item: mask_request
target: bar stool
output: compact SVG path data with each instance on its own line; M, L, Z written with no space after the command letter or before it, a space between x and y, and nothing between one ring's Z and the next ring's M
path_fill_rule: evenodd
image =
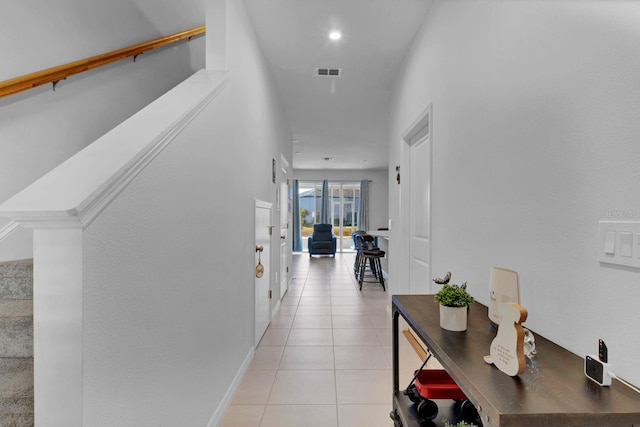
M356 257L354 263L354 275L357 279L359 273L360 267L360 261L361 251L360 246L361 246L359 241L358 236L368 234L364 231L360 230L357 230L352 233L352 237L354 244L354 248L356 251Z
M358 279L360 273L361 267L362 248L368 248L368 242L371 241L371 235L370 237L366 231L359 230L352 233L352 237L354 241L354 246L356 250L356 257L354 263L354 276ZM371 267L373 271L373 263L371 263ZM370 248L377 250L377 247Z
M370 269L373 275L382 286L383 290L386 290L383 277L380 259L385 256L385 252L374 246L374 237L368 234L361 234L356 236L358 243L358 252L357 259L358 265L356 277L358 280L360 290L362 290L363 282L373 282L365 280L365 275L367 264L370 264Z

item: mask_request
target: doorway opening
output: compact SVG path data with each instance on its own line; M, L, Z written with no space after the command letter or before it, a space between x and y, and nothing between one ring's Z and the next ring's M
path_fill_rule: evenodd
M328 201L329 205L329 218L325 221L333 225L333 232L337 237L337 252L355 252L352 236L352 232L358 229L359 223L358 213L360 208L360 182L352 181L328 181L329 193ZM322 181L299 181L299 198L301 231L303 247L303 252L308 252L308 236L312 234L314 224L321 223L322 199Z

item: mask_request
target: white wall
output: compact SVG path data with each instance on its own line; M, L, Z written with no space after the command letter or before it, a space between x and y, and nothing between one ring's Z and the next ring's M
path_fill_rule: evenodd
M436 276L450 270L459 281L469 281L472 294L481 302L488 303L490 266L502 266L520 271L522 305L529 310L527 326L579 355L596 352L598 337L606 340L616 373L640 385L637 357L640 351L636 330L640 322L638 272L597 263L597 222L619 212L630 212L634 221L640 214L637 195L640 184L639 118L640 104L640 4L633 2L530 1L513 2L495 1L435 1L398 82L391 132L390 164L401 164L403 145L400 136L429 103L433 103L432 273ZM392 221L400 221L397 184L389 187ZM393 234L391 252L405 251L402 235ZM391 275L398 270L400 257L392 257ZM395 179L395 172L389 172L389 183Z
M236 155L227 159L222 151L217 161L231 166L233 174L219 174L221 181L220 195L229 193L229 183L234 190L242 194L243 204L233 204L228 214L238 216L242 222L249 220L253 224L254 198L273 203L272 224L277 227L279 220L276 208L276 192L280 184L282 164L280 154L284 155L288 163L288 175L292 176L292 135L288 119L263 55L243 3L239 1L227 0L226 5L227 22L226 45L226 66L231 72L229 85L232 95L231 101L233 130L226 144ZM246 259L252 265L255 253L253 226L241 232L226 227L227 239L240 239ZM275 276L280 267L278 248L280 244L279 233L275 230L272 237L271 277L273 294L280 295L280 284L275 282ZM276 159L276 183L272 182L272 159ZM272 311L278 301L275 297L271 304ZM223 0L207 0L217 4Z
M252 354L254 330L254 198L275 203L276 185L271 182L271 163L273 158L279 161L281 152L291 159L291 135L242 4L230 1L227 10L227 63L230 70L229 85L85 231L84 301L85 323L84 424L92 426L168 426L201 427L215 424L235 377ZM271 272L278 268L278 259L273 256ZM276 249L280 239L275 235L271 247Z
M325 179L339 181L353 181L370 180L369 187L369 204L370 216L369 227L372 231L382 227L387 227L388 223L388 193L387 170L379 169L347 170L307 170L297 169L293 171L294 179L303 180L314 180L319 181Z
M136 61L125 60L60 81L54 93L50 84L0 99L0 183L0 203L6 200L86 146L131 115L204 66L204 37L198 37L189 42L179 42L171 46L147 52L139 56ZM0 80L5 80L124 47L204 24L204 0L106 2L98 0L64 0L58 1L29 0L4 4L0 16L0 51L5 59L0 68ZM24 232L17 240L0 244L0 259L31 258L30 233ZM0 229L7 223L7 219L0 219Z

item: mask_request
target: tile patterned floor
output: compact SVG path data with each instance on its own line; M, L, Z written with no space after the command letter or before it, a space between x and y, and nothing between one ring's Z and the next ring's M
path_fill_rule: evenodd
M281 303L281 307L269 326L256 351L256 355L222 422L220 427L392 427L393 423L390 419L392 382L391 361L391 336L390 297L377 283L366 283L360 292L353 277L354 254L338 254L335 258L323 257L310 258L304 255L294 255L291 286ZM422 363L405 340L401 340L400 351L401 387L409 383L412 371Z

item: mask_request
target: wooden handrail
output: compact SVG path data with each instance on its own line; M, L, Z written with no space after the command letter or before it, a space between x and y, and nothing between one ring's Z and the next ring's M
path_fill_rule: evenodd
M206 28L205 26L199 26L191 29L165 36L128 47L54 67L33 73L0 82L0 98L28 90L47 83L53 83L54 90L57 82L73 75L78 74L132 56L135 58L146 51L169 44L204 33Z

